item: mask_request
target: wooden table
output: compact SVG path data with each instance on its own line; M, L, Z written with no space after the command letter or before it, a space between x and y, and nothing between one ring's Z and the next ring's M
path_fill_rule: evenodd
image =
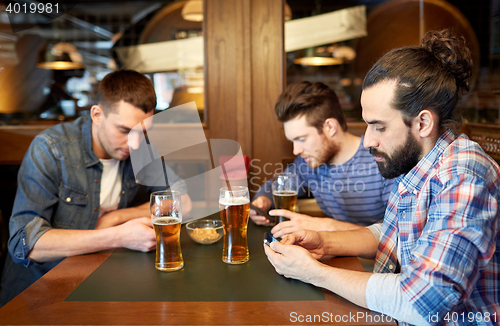
M325 291L325 300L295 301L212 301L195 302L123 301L118 302L72 301L64 301L73 291L110 257L113 251L107 251L98 253L67 258L6 305L0 309L0 324L17 325L21 324L56 325L224 325L286 325L309 324L308 320L317 324L370 325L395 325L387 317L359 307L330 292ZM338 257L325 262L329 265L352 270L363 271L362 267L356 257ZM127 253L141 258L149 254L139 253Z

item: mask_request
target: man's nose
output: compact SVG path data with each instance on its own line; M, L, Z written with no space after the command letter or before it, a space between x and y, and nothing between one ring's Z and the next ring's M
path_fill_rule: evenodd
M141 137L140 136L139 132L135 131L131 131L128 135L128 145L131 149L136 150L138 149L140 142Z
M367 129L366 129L363 142L363 146L366 148L374 147L378 147L379 145L379 144L376 138L373 134L372 126L368 125Z
M304 152L303 148L295 143L293 145L293 153L296 157L297 156Z

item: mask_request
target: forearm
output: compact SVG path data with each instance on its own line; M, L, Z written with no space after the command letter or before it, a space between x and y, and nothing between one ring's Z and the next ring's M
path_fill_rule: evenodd
M347 231L361 229L365 227L359 225L347 222L337 220L333 218L323 218L328 221L327 225L327 229L321 231Z
M118 215L116 222L118 222L113 225L117 225L122 224L132 219L140 217L150 217L150 206L149 202L144 203L144 204L134 207L133 207L126 208L116 211L121 213L116 215Z
M44 262L52 261L70 256L90 253L107 249L121 247L121 238L117 229L115 228L109 228L97 230L72 230L52 229L46 232L38 239L29 255L30 259L39 263Z
M310 279L305 281L317 286L324 288L339 295L352 302L362 307L367 308L366 297L366 288L368 280L373 273L370 273L346 270L329 266L322 264L315 266L316 270L308 272Z
M150 217L149 203L145 203L135 207L126 208L113 211L107 213L101 216L98 220L96 224L95 229L102 229L119 225L136 218L143 217Z
M331 232L320 232L324 242L325 250L325 255L342 256L358 256L364 258L371 259L375 258L378 247L378 241L370 230L366 228L360 228L355 230Z

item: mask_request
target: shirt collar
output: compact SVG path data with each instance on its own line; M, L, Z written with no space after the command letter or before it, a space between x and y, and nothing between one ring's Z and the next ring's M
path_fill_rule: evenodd
M100 162L93 150L92 135L92 120L89 116L85 122L83 123L82 132L83 145L85 152L85 161L86 167L87 167L100 163Z
M401 181L398 186L398 191L402 196L408 193L412 193L415 195L419 192L428 176L437 164L446 148L458 137L451 129L449 129L443 133L437 141L435 145L418 163L412 170L405 175L401 177Z

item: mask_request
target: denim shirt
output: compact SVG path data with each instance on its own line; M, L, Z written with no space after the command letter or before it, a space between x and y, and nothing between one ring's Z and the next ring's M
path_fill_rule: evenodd
M94 229L99 216L102 164L93 151L92 140L92 120L88 117L82 117L70 123L63 123L46 130L35 137L24 157L18 176L18 187L9 226L10 234L8 249L14 261L19 264L41 266L29 260L28 256L39 237L52 228L63 229ZM135 179L130 158L120 162L119 170L122 175L122 189L118 209L126 208L131 202L139 189L140 181ZM175 183L175 189L186 194L186 185L177 178L171 178L170 185ZM164 187L146 187L148 191L156 191L164 189ZM176 176L170 170L168 176Z

